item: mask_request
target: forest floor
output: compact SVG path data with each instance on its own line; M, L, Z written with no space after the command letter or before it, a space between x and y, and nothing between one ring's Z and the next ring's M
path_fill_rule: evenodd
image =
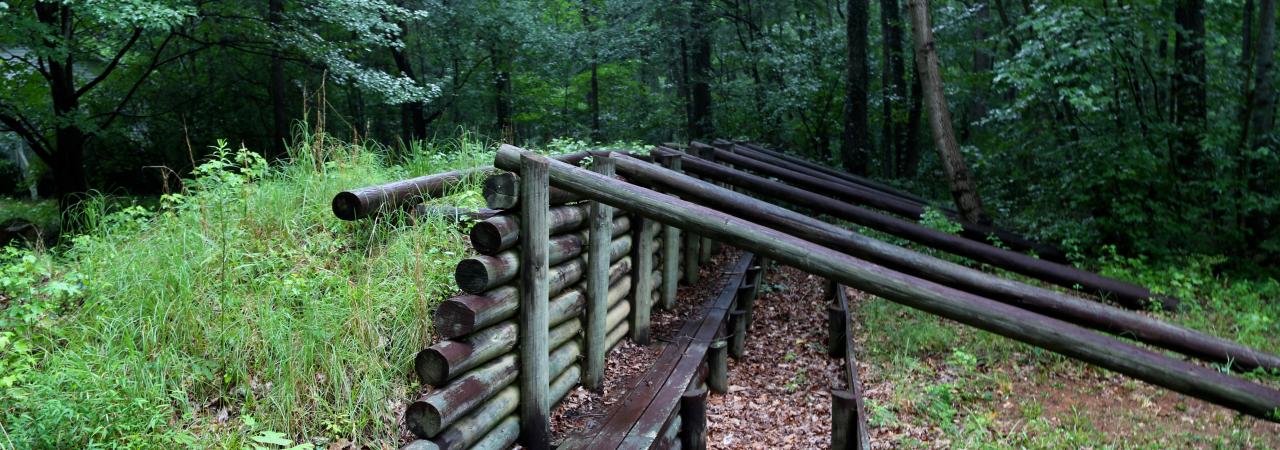
M872 448L944 449L949 448L1280 448L1280 425L1242 416L1223 408L849 289L854 312L860 375L865 395ZM708 449L823 448L830 442L830 386L842 384L841 361L826 357L826 312L822 292L823 280L793 268L776 265L766 272L743 359L730 360L730 392L708 397ZM674 311L654 312L655 345L637 346L625 341L610 356L604 395L577 388L555 412L556 428L561 435L592 428L602 422L662 350L661 340L695 307L690 298L704 298L715 291L707 279L726 263L724 254L703 269L703 282L691 287L681 286L681 305Z

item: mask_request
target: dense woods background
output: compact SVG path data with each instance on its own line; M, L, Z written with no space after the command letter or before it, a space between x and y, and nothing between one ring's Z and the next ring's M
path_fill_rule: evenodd
M1241 267L1275 263L1280 251L1280 159L1275 149L1275 8L1273 0L1070 1L993 0L769 1L752 0L570 1L271 0L264 2L161 0L40 2L0 1L0 145L8 153L0 183L7 194L64 197L90 189L137 194L160 193L170 170L183 175L204 159L215 139L226 138L273 158L286 157L285 146L303 130L320 129L346 139L380 142L394 159L423 140L473 132L498 140L534 145L565 137L594 142L656 142L709 136L753 139L949 200L949 188L929 134L928 113L915 63L910 7L927 7L957 141L992 219L1089 255L1110 243L1121 253L1162 254L1190 252L1229 255Z

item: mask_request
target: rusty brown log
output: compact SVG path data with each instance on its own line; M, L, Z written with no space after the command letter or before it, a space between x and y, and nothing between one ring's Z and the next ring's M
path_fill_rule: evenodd
M470 241L474 250L482 255L494 255L514 247L518 241L519 237L518 229L519 219L518 215L508 213L493 216L475 223L469 233ZM579 229L586 223L586 205L565 205L551 208L548 212L550 229L553 235L561 234ZM629 221L624 214L619 214L614 223L623 227L615 232L614 236L629 229Z
M514 321L508 320L456 339L442 341L419 352L415 359L415 369L422 383L433 386L442 386L450 380L471 369L513 350L517 343L517 325ZM553 298L549 305L549 323L554 327L578 317L585 308L585 294L579 286L568 290ZM631 285L630 278L625 276L609 289L607 296L608 305L612 306L619 302L629 293ZM554 335L551 339L553 345L559 342Z
M468 293L480 293L505 284L515 279L519 272L519 253L513 248L491 256L483 255L464 259L458 263L455 269L455 281L460 289ZM549 264L556 265L583 254L586 247L587 232L583 231L555 236L551 238L548 250ZM626 230L629 226L629 219L625 217L615 218L614 227ZM616 238L614 246L619 245Z
M516 314L518 304L516 300L517 290L516 286L508 285L491 290L481 294L466 294L450 298L440 303L437 307L433 317L434 330L442 337L448 339L463 336L510 318ZM585 258L580 257L551 268L548 272L550 295L557 295L563 290L578 283L582 279L585 268ZM615 283L631 271L632 264L630 258L625 256L630 247L630 236L623 236L613 242L614 255L624 255L614 260L609 273L610 283Z

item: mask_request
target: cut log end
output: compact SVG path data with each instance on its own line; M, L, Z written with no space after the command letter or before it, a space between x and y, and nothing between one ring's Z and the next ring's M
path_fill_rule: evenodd
M509 209L515 207L518 203L518 177L512 173L499 173L486 178L482 190L482 196L490 209Z
M476 252L486 255L496 254L504 249L503 235L508 231L503 229L502 224L494 221L481 221L474 224L469 233L469 238L472 246Z
M359 197L355 194L349 191L343 191L334 196L332 203L332 209L335 216L343 220L352 221L360 219L367 216L367 212L362 211Z
M455 280L459 288L465 292L473 294L478 294L483 292L490 287L490 281L493 277L489 270L491 264L486 264L481 260L488 257L479 257L465 259L459 262L455 270Z
M405 419L406 425L413 434L422 438L430 438L438 434L441 429L441 412L433 405L427 402L421 401L415 401L406 408Z
M441 351L449 351L449 347L461 345L466 345L448 341L442 341L441 343L423 350L418 353L415 358L415 370L421 381L425 384L436 387L440 387L447 383L449 376L449 358Z

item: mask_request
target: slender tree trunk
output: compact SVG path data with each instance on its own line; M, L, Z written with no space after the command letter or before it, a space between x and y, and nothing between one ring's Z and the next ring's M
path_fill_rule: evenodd
M868 93L867 34L868 6L867 0L848 0L846 25L847 45L846 75L847 79L844 107L845 122L842 136L841 153L843 164L846 170L857 175L866 175L872 148L868 123Z
M919 133L923 107L923 88L917 71L913 71L911 90L911 95L906 128L899 134L903 144L899 151L900 164L899 165L899 177L913 177L917 174L920 159L919 146ZM913 67L915 65L913 56Z
M499 49L497 43L491 43L490 51L492 56L494 93L495 125L503 142L514 142L514 132L511 121L511 107L509 93L511 89L509 68L505 52Z
M603 142L603 137L600 125L599 88L598 81L599 53L595 49L598 44L595 41L595 33L597 28L593 20L593 15L588 3L584 2L580 10L584 25L589 37L590 45L593 49L590 64L590 85L587 99L591 118L591 141L596 142Z
M986 28L989 24L990 6L985 0L980 0L974 3L976 8L973 35L975 46L973 57L973 73L984 76L993 69L993 58L987 43L988 32ZM964 122L961 126L963 140L967 141L972 132L973 123L986 116L988 108L986 97L990 93L984 88L985 83L980 83L970 98L970 102Z
M75 119L80 106L76 92L74 60L72 55L43 57L47 72L46 77L50 92L55 120L54 141L46 162L53 174L55 191L60 207L64 211L74 204L75 195L85 192L88 188L84 163L84 149L87 138L86 134ZM44 25L58 31L61 39L69 40L73 38L74 28L70 6L53 3L37 3L35 7L38 20ZM50 40L44 43L57 55L58 41ZM30 132L40 133L38 129Z
M950 114L945 97L934 40L929 17L929 9L927 0L909 0L915 39L916 55L916 63L930 112L930 123L940 160L950 181L952 195L963 218L970 223L989 223L978 195L975 180L964 161L952 127Z
M1254 94L1252 100L1253 110L1251 126L1254 138L1252 144L1254 148L1262 147L1273 131L1276 96L1274 81L1274 67L1276 12L1274 0L1259 0L1259 25L1256 49L1254 85Z
M692 45L691 60L691 91L689 135L691 139L709 138L715 134L711 114L711 95L710 91L711 71L711 20L708 0L692 0L690 12L690 28Z
M419 100L401 104L402 114L408 119L407 128L405 139L406 144L415 140L425 139L427 132L427 122L424 110L424 102ZM403 76L416 80L416 74L407 56L402 49L393 47L392 52L393 59L399 72Z
M272 113L272 137L271 152L272 156L277 158L286 156L285 143L289 136L289 118L287 114L285 95L286 83L284 72L284 62L280 46L284 44L277 43L272 49L270 54L269 83L268 89ZM284 0L268 0L268 21L273 34L277 36L281 35L284 10Z
M884 176L891 177L896 175L895 130L898 126L894 119L894 103L902 98L894 96L893 60L895 56L894 48L891 44L891 36L893 32L891 23L896 7L896 0L880 0L881 51L881 95L882 99L881 120L881 151Z
M1207 113L1205 79L1204 0L1178 0L1175 10L1175 20L1178 29L1176 37L1174 54L1176 70L1173 81L1174 121L1178 129L1174 144L1173 163L1179 180L1203 178L1207 161L1201 150L1200 139L1202 135Z

